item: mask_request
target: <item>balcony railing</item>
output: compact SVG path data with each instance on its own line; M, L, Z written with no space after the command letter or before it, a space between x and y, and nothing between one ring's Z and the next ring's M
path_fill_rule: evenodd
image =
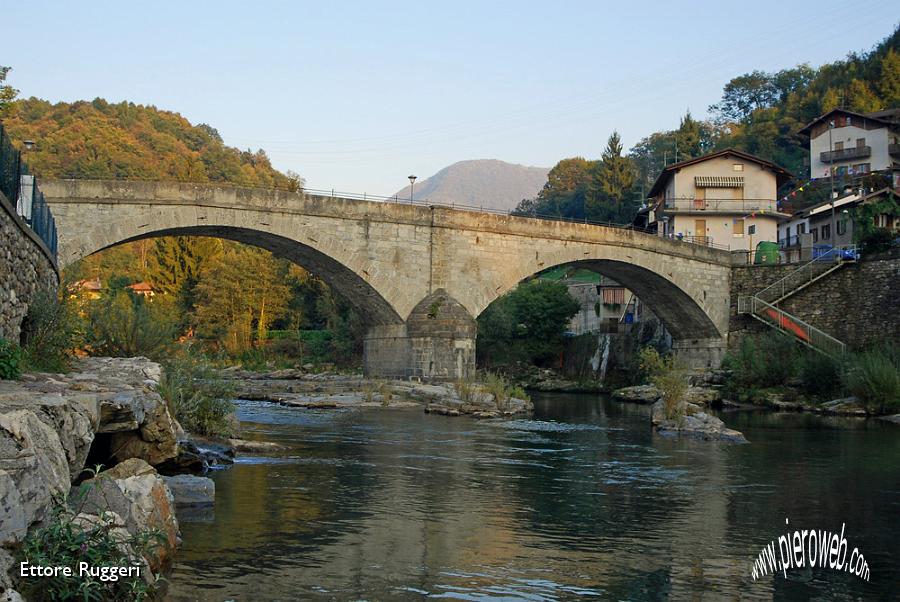
M820 159L822 163L830 164L834 162L838 162L855 159L871 157L871 146L858 146L839 150L826 151L820 152Z
M750 213L756 211L777 212L777 202L773 199L704 199L682 198L666 198L664 206L666 210L681 212L707 212Z
M796 247L800 245L800 235L794 235L788 237L779 239L778 244L781 249Z

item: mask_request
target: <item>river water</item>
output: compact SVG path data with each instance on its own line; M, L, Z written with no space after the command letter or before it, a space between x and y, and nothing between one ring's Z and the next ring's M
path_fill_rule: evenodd
M663 438L650 432L648 407L616 403L597 396L546 394L535 398L535 414L529 419L490 421L427 415L419 408L396 410L304 410L260 402L238 402L245 438L279 442L288 448L274 457L242 457L232 468L212 473L217 489L215 511L182 517L183 542L168 594L172 600L414 600L428 598L455 600L900 600L900 427L885 422L757 412L733 412L722 415L728 425L744 432L751 444L737 445ZM870 567L869 581L830 569L797 569L753 581L750 564L764 546L792 529L840 530L843 523L850 549L857 547Z

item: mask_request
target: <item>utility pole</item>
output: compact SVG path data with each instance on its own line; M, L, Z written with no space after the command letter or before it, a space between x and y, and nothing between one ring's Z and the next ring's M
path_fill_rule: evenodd
M829 146L830 168L830 194L831 218L830 235L832 246L835 239L835 203L834 172L834 153L832 137L835 121L832 119L829 123Z

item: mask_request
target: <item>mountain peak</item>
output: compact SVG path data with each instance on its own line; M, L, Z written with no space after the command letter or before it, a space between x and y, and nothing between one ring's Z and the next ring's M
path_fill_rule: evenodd
M549 168L534 167L508 163L497 159L462 160L442 169L435 174L416 183L414 195L415 200L426 200L434 203L462 205L472 207L506 211L513 209L522 199L535 197L546 182ZM395 194L401 198L409 198L410 187L406 186Z

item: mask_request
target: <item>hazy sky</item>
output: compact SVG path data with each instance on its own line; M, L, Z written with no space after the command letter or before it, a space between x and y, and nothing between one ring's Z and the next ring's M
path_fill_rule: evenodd
M315 188L390 195L405 185L410 172L424 178L455 161L490 157L528 165L551 166L565 156L598 157L611 130L618 129L627 147L652 131L675 128L686 108L703 117L729 78L754 69L775 70L807 61L815 66L871 47L894 30L896 5L889 1L621 2L264 2L121 2L26 1L5 2L0 64L13 66L9 80L23 95L65 101L103 97L110 101L128 100L179 112L194 123L205 122L217 128L228 145L266 149L278 169L298 171Z

